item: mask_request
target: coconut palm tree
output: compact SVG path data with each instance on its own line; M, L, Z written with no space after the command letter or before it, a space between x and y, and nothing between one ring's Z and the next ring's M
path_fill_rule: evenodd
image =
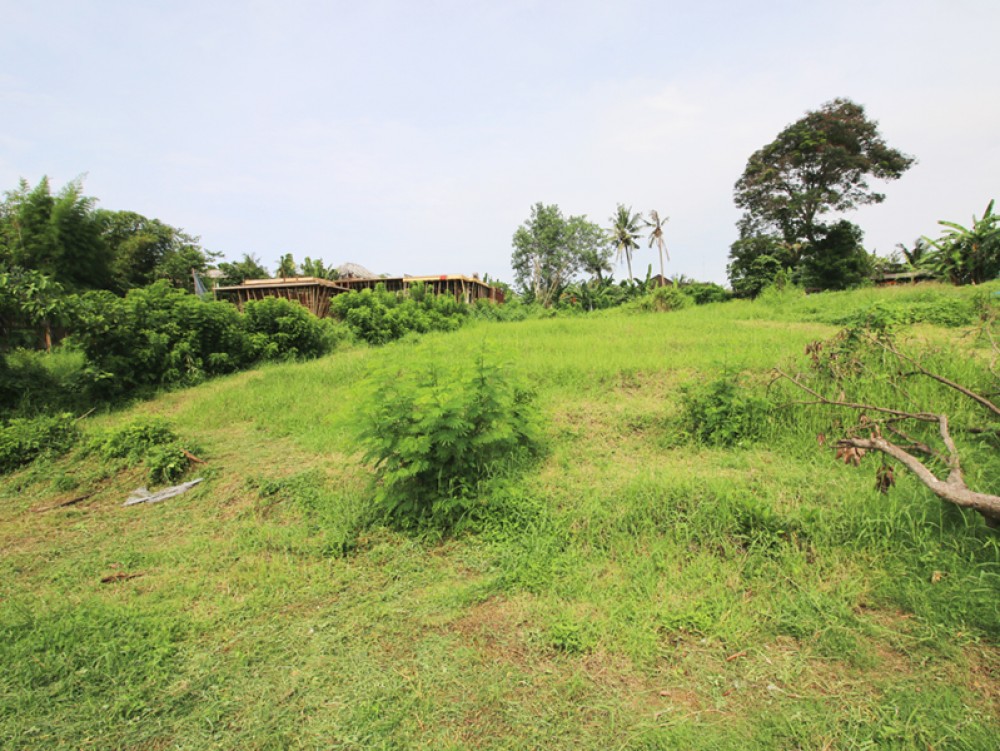
M651 228L649 236L649 246L651 249L655 243L659 252L661 272L661 279L666 280L664 266L664 254L669 261L669 256L664 239L662 226L670 217L664 217L661 219L656 209L649 212L649 220L644 220L645 225Z
M612 224L611 233L612 241L617 250L617 257L619 264L623 255L626 259L628 267L630 283L634 281L631 262L633 250L638 248L639 229L640 215L632 212L631 207L626 208L623 204L618 204L616 212L611 219Z

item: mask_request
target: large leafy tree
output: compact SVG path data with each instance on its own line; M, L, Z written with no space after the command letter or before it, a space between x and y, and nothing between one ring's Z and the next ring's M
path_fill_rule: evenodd
M868 179L895 180L914 163L914 159L887 145L879 132L877 123L866 116L864 106L839 97L786 127L773 141L751 155L743 174L735 184L735 202L745 213L740 223L741 235L777 234L787 242L815 242L822 232L821 218L831 212L844 212L863 205L883 202L885 196L869 187Z
M167 279L174 286L192 289L191 271L203 272L207 269L210 258L215 254L208 253L199 245L199 239L156 219L151 219L131 211L102 211L96 213L102 229L102 235L113 256L114 283L116 291L123 293L133 288L146 286L159 279Z
M522 292L531 299L547 306L557 299L562 289L566 287L580 271L597 272L607 269L610 252L607 236L600 227L586 220L584 216L565 217L557 205L545 205L539 202L532 207L529 219L516 230L512 239L513 250L511 261L516 283Z
M638 213L634 213L630 207L619 204L615 213L611 218L611 232L612 242L617 251L619 263L622 257L626 258L630 282L634 281L632 269L632 259L633 251L639 247L638 241L640 232L639 225L642 218Z

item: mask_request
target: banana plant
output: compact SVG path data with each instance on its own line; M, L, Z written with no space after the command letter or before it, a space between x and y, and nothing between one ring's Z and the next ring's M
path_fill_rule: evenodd
M991 199L982 217L977 219L974 215L971 228L956 223L942 220L937 222L947 229L939 239L924 238L933 248L929 264L937 273L949 279L955 284L977 284L997 278L1000 274L1000 214L993 213L994 203Z

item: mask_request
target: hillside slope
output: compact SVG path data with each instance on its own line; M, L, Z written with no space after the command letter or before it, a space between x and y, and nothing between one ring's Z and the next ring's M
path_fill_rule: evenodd
M698 445L678 430L684 388L736 372L763 390L776 363L800 364L806 343L834 335L838 322L875 305L940 314L942 324L974 293L934 289L874 291L703 307L666 314L622 314L480 325L378 348L353 348L310 363L266 367L160 397L119 414L90 419L89 432L124 424L140 415L163 415L207 463L188 472L206 482L162 504L122 507L122 501L146 480L142 467L109 466L92 455L42 462L3 480L0 495L0 747L15 749L559 748L578 749L995 748L1000 728L1000 538L977 518L948 508L902 471L887 497L873 489L874 463L849 469L818 444L810 417L777 419L762 438L731 448ZM483 490L484 522L475 529L439 539L357 524L372 496L371 468L361 462L359 435L374 374L471 361L484 352L533 386L545 429L544 452L523 474ZM924 341L961 348L973 361L986 352L964 329L924 324L910 330ZM998 492L1000 459L983 450L973 480Z

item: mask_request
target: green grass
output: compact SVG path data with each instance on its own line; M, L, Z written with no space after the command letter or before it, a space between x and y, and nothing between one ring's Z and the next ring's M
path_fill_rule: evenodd
M89 419L88 431L124 424L139 415L162 415L207 458L202 486L160 505L120 507L128 493L146 481L145 469L105 465L96 455L44 461L3 480L0 501L0 747L15 749L404 749L792 749L993 749L1000 734L1000 539L976 517L945 506L904 473L888 497L873 489L874 463L848 469L815 443L831 416L820 409L786 408L760 444L733 450L693 445L678 435L681 386L738 370L762 384L775 364L800 364L805 343L834 334L833 320L873 305L911 305L918 288L708 306L664 314L622 314L480 325L375 349L355 348L306 364L269 366L163 396L120 414ZM524 473L484 489L479 528L442 540L363 525L372 469L361 465L358 431L375 372L476 356L485 347L534 387L546 427L544 456ZM975 354L939 362L955 378L975 378L984 349L961 329L923 325L915 334L936 346L952 344ZM967 442L970 485L997 490L1000 462L989 446ZM65 509L30 511L91 492L95 495ZM103 584L116 571L143 575ZM914 402L931 386L914 381Z

